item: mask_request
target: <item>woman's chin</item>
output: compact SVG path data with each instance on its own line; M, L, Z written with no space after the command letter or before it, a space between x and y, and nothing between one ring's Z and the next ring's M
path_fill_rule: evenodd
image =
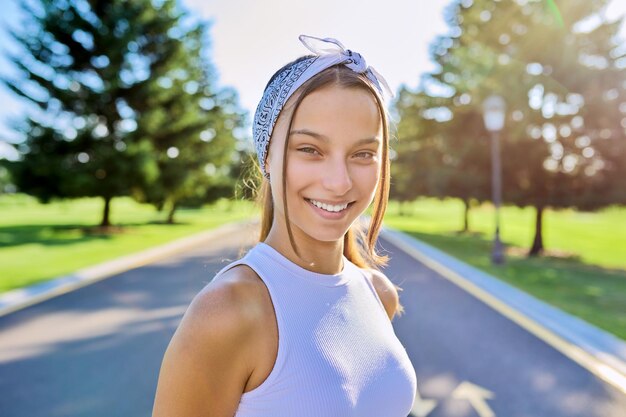
M348 229L344 230L340 230L336 229L331 231L323 232L325 231L318 229L304 231L313 239L317 241L324 242L335 242L344 239L345 234L347 233Z

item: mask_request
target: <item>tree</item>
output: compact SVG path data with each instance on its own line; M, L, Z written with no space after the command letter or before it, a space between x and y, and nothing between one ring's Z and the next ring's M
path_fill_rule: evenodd
M442 125L448 143L471 136L487 136L479 121L483 98L495 92L505 97L508 109L505 128L501 136L503 161L504 201L521 206L532 205L537 211L535 234L529 255L537 255L543 251L542 216L545 207L593 209L623 200L623 194L607 191L624 182L624 131L614 127L624 123L617 104L626 100L623 80L624 51L616 37L619 21L611 23L602 20L594 29L580 30L583 21L596 15L606 5L606 1L533 1L520 0L504 2L462 0L451 5L446 15L452 34L438 38L433 47L440 69L428 77L431 82L451 92L438 101L449 102L442 106L451 114L450 121ZM462 161L472 163L475 157L457 144L444 148L453 159L460 155ZM483 161L474 166L479 170L487 170L491 167ZM454 175L459 178L467 175L467 169L458 169ZM434 111L432 106L421 112Z
M0 195L7 193L13 190L13 186L9 171L3 164L1 159L0 161Z
M398 140L390 143L392 149L391 154L393 161L391 165L391 181L390 198L400 202L401 214L403 202L411 201L420 195L441 196L441 178L442 170L436 169L441 166L443 154L437 144L441 142L434 129L435 121L419 117L421 108L426 107L429 97L418 92L413 92L404 86L402 86L392 107L395 112L395 117L400 120L395 136Z
M39 112L27 118L20 129L26 141L18 147L24 158L11 166L18 189L35 195L44 202L56 197L101 196L105 202L101 225L108 226L111 199L116 196L131 195L158 202L168 198L177 202L185 192L172 196L172 192L183 189L201 165L206 165L208 156L227 154L234 145L227 139L220 139L223 149L206 153L208 145L201 141L201 131L237 117L223 115L221 101L232 103L232 96L214 101L213 107L220 110L203 109L200 104L217 96L210 84L210 66L200 54L204 25L190 25L174 0L149 1L39 0L36 7L23 1L22 6L28 17L21 30L13 30L12 34L27 54L10 57L23 75L22 79L4 80L11 90L38 106ZM164 154L173 161L176 148L181 155L180 164L164 163ZM225 125L220 134L237 126L237 120Z
M169 68L163 70L158 82L163 88L154 94L150 94L145 104L146 110L139 115L141 129L137 131L137 136L143 136L152 143L158 168L158 175L142 187L135 195L141 201L150 202L160 209L168 205L167 223L173 223L175 210L181 204L193 204L211 202L218 198L232 195L235 185L231 173L236 160L237 132L241 132L244 116L238 104L238 94L230 88L216 89L214 71L205 54L207 28L205 24L192 21L179 12L178 18L188 30L177 34L182 43L175 60Z

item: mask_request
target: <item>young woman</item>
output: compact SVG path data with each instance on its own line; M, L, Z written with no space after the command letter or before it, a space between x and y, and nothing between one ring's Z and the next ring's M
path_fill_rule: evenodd
M406 417L410 412L416 393L416 374L405 350L395 334L390 320L400 308L397 289L379 269L388 259L377 254L374 248L386 206L389 188L389 133L382 86L392 95L383 78L365 62L361 54L345 49L338 40L300 35L300 40L313 52L284 66L270 79L255 114L253 132L263 183L261 193L264 205L259 242L240 259L225 266L191 302L163 357L152 417L344 417ZM373 213L366 234L357 219L373 203Z

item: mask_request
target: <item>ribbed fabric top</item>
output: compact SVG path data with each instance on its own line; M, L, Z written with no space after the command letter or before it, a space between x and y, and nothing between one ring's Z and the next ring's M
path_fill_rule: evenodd
M227 265L218 272L214 279L218 279L227 270L239 264L246 264L255 271L267 287L274 306L278 329L278 352L272 371L260 386L242 395L235 417L406 417L410 411L416 394L416 374L405 349L398 339L376 291L362 270L343 256L343 271L335 275L320 274L301 267L264 242L259 242L242 258Z

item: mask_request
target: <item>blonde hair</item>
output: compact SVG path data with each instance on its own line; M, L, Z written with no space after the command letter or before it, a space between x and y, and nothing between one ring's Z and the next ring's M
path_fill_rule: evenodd
M373 202L373 211L367 233L359 222L355 222L344 236L344 246L343 255L358 267L379 270L388 263L388 256L378 254L375 247L388 203L390 183L389 136L389 118L382 98L374 85L367 77L352 70L342 65L336 65L322 71L301 85L288 101L294 100L290 114L281 112L280 117L289 117L288 127L286 131L283 156L282 176L283 206L290 243L295 253L300 257L293 235L289 219L286 197L286 182L287 150L289 143L289 138L294 116L302 100L310 93L328 86L337 86L343 88L357 88L370 92L375 100L381 117L383 134L381 170L376 192ZM259 241L263 241L267 238L273 222L274 214L274 205L269 180L263 178L258 162L254 162L256 168L256 175L262 178L260 186L256 191L256 201L262 210L261 224L259 237ZM282 68L274 75L268 84L285 68L307 57L303 56ZM396 312L400 314L404 313L404 308L400 304ZM401 287L394 286L401 291ZM287 108L287 102L283 109Z

